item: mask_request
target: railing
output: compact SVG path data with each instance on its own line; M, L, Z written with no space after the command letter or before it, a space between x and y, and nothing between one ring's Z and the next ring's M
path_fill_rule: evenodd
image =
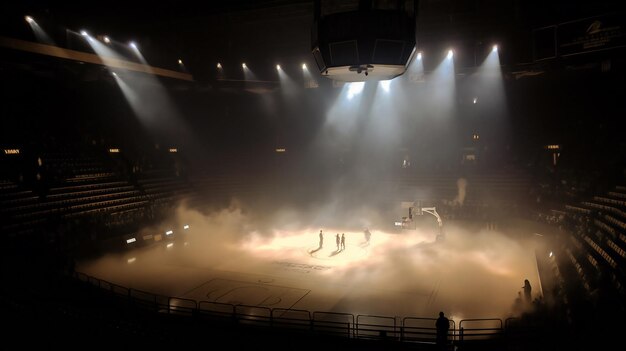
M101 290L107 296L122 300L129 306L151 313L179 316L222 327L238 327L296 332L365 340L389 340L406 343L434 345L436 341L435 318L406 317L402 319L396 317L372 315L356 315L347 313L299 310L283 308L272 308L239 304L232 304L165 296L136 289L128 288L78 272L74 276L80 281ZM505 336L505 325L501 319L491 318L487 319L462 319L457 330L455 321L450 319L450 327L447 341L449 346L459 346L476 341L485 341L500 342ZM512 323L513 319L507 319L507 326Z
M435 324L437 320L436 318L405 317L402 321L401 334L401 341L416 343L431 344L435 344L436 341L437 331ZM454 344L457 336L456 327L454 320L449 319L449 327L448 342Z
M366 339L399 339L400 331L397 326L395 317L367 315L358 315L356 320L355 333L355 338Z
M503 343L505 334L502 319L486 318L484 319L464 319L459 322L458 339L457 345L462 348L468 343L480 344L484 345L491 344L499 345Z
M351 338L355 337L354 327L355 325L355 318L353 314L334 312L312 312L312 331L318 333L328 335Z

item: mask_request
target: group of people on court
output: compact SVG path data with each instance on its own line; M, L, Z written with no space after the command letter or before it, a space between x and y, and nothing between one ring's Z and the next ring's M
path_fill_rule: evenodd
M345 233L341 233L341 237L338 232L336 235L336 240L337 250L344 250L345 248ZM324 237L323 232L324 231L320 230L319 235L319 247L321 248L323 247Z
M444 315L444 312L439 312L439 318L435 321L436 337L436 345L439 350L446 350L448 346L448 335L450 327L450 322L448 318ZM338 232L335 237L337 247L337 251L345 249L345 233L340 234ZM319 235L319 244L320 248L323 247L324 236L322 230L320 230ZM525 293L529 295L531 290L527 279L525 282ZM365 229L366 241L370 242L369 241L371 234L368 229Z

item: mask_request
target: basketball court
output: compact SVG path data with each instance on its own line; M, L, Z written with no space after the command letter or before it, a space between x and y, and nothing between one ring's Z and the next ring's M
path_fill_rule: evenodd
M476 224L450 221L446 226L445 240L436 241L436 228L428 224L411 229L381 230L369 227L371 235L367 236L362 228L322 228L324 239L320 248L319 228L277 229L269 236L246 228L243 233L228 232L234 229L225 225L214 231L204 223L176 232L148 246L79 263L76 270L119 285L152 293L192 300L277 309L340 313L394 317L436 317L441 310L454 321L469 318L506 318L511 316L513 304L526 278L530 280L535 297L541 293L531 231L518 228L505 232L483 228ZM345 234L345 250L336 244L336 234Z

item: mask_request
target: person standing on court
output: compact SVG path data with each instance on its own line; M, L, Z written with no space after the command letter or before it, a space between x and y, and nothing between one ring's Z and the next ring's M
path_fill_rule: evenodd
M365 236L365 239L367 243L369 243L371 238L371 233L367 227L364 232Z
M439 317L436 321L436 345L439 350L445 350L447 346L447 340L449 329L449 318L445 317L444 312L439 312Z
M525 279L523 288L524 294L525 299L526 303L531 303L531 289L532 289L528 279Z
M322 248L323 246L323 234L322 230L320 230L319 235L319 247Z
M342 233L341 240L341 249L344 250L345 248L345 235L346 234Z

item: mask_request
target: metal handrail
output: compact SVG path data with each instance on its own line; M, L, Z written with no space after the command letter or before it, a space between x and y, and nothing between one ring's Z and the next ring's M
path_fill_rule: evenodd
M287 328L292 329L312 331L312 322L311 315L310 311L304 310L293 309L277 308L272 308L270 314L271 312L271 318L272 326L283 326ZM288 315L297 314L306 316L306 318L300 318L288 316Z
M491 338L496 337L502 337L504 329L502 320L498 318L479 318L477 319L464 319L459 322L459 342L463 343L468 338L476 339L480 337L487 337ZM483 323L488 322L496 322L500 326L489 328L464 328L464 324L472 323L479 322Z
M356 321L355 332L355 338L362 338L387 339L389 338L394 339L398 339L397 325L395 317L372 315L357 315ZM389 320L393 321L391 326L387 325L373 324L360 322L360 318L372 318L376 319ZM392 332L391 336L387 333ZM365 333L360 333L362 331Z
M174 297L168 297L168 308L167 310L168 314L175 313L180 313L184 314L193 315L197 314L198 309L198 305L196 300ZM191 303L194 306L192 307L181 306L177 304L173 306L173 302Z
M436 322L437 318L404 317L402 321L401 332L401 341L421 343L435 343L437 334ZM457 334L456 325L455 320L449 319L449 323L450 327L448 333L448 340L454 343L456 340ZM409 326L407 323L411 321L429 321L429 326ZM418 337L412 337L412 335L416 335Z
M72 276L79 281L130 301L132 305L158 312L197 317L202 320L208 320L215 318L221 322L228 321L240 325L274 328L290 328L315 332L321 332L328 335L340 335L349 338L398 340L404 342L417 342L432 343L436 335L435 318L405 317L398 322L397 317L374 315L354 315L349 313L299 310L286 308L272 308L260 306L214 302L160 295L137 289L128 288L76 271ZM504 325L509 326L515 318L508 318L505 323L499 318L482 318L480 319L464 319L459 322L459 327L457 331L455 321L450 318L452 342L464 342L468 338L488 337L490 338L504 336ZM495 322L496 327L467 328L467 324ZM417 321L427 321L434 326L415 326L410 323ZM300 314L302 318L288 316L291 314ZM384 320L390 323L379 323Z
M330 312L316 311L312 313L312 327L314 331L323 330L330 333L334 335L343 335L342 330L347 330L347 337L351 338L355 338L355 317L353 314L337 312ZM348 319L347 323L345 322L334 320L320 320L317 316L338 317L345 317Z
M234 317L238 323L238 324L242 325L268 327L272 327L272 321L271 308L251 305L238 304L234 306ZM238 311L241 309L246 309L256 311L261 313L257 314L241 313Z

